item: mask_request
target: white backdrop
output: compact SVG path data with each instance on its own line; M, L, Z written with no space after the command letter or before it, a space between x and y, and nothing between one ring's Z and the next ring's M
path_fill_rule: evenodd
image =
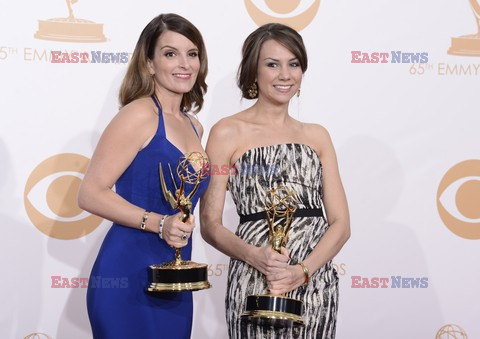
M243 39L259 25L262 14L300 27L309 53L309 68L303 81L301 98L292 100L291 113L296 118L325 125L334 141L351 211L352 237L334 261L338 268L341 284L337 338L448 338L480 338L479 311L480 168L479 105L480 57L448 55L452 37L476 33L478 29L469 1L386 1L322 0L317 12L318 0L291 0L289 9L279 14L280 0L194 1L190 0L126 2L82 0L72 5L75 17L103 24L92 36L102 42L74 41L60 41L53 27L41 28L39 20L68 17L65 1L0 2L0 180L1 268L2 266L0 338L48 338L91 338L85 303L86 288L81 279L87 278L103 238L111 223L80 212L75 201L76 190L102 130L118 110L117 93L126 68L124 63L51 63L51 51L78 52L131 53L143 27L158 13L175 12L191 20L203 33L209 56L208 93L199 118L205 128L205 139L213 123L249 105L234 84ZM203 242L197 229L194 238L194 261L210 263L212 289L195 293L193 338L225 338L224 299L227 258ZM428 53L428 64L392 63L352 63L351 51ZM234 230L238 219L229 195L223 220ZM392 285L392 277L423 279L423 288ZM366 288L374 278L389 278L386 288ZM81 284L63 287L61 278L77 279ZM51 36L52 40L34 38L35 34ZM256 14L246 8L259 8Z

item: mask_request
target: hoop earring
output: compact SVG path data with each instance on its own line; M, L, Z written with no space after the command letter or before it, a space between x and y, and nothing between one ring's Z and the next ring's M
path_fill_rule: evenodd
M248 92L248 96L252 99L257 97L258 93L258 88L256 82L255 82L249 87Z
M299 88L296 94L297 98L300 97L301 89Z

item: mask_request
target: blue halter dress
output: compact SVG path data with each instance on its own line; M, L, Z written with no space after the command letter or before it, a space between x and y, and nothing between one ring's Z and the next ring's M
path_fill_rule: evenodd
M114 223L106 235L92 269L87 290L87 308L94 338L143 338L190 338L192 323L193 308L191 292L175 292L165 293L159 296L153 296L146 293L145 288L149 285L147 266L173 260L176 252L155 233L148 232ZM178 188L180 181L175 170L182 152L166 138L164 121L161 108L156 99L152 97L159 111L158 127L155 135L147 146L138 153L130 165L116 182L116 192L125 199L133 204L152 212L171 215L177 213L165 199L162 192L159 175L159 166L161 162L167 187L174 194L175 190L168 166L170 164ZM192 213L199 198L208 186L209 176L200 185L197 192L192 199ZM187 260L191 259L192 237L182 251L182 259ZM187 195L194 186L187 184L185 188ZM198 135L192 122L195 133Z

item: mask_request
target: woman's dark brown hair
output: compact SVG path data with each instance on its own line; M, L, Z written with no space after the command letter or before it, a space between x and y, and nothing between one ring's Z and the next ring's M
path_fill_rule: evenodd
M154 92L154 83L148 69L148 60L153 60L157 41L161 34L167 31L171 31L181 34L187 38L198 48L200 64L199 72L195 83L190 92L184 94L181 103L181 109L188 111L198 112L202 107L204 101L203 97L207 90L207 85L205 81L208 70L208 64L206 51L203 39L197 28L190 22L186 19L176 14L169 13L167 14L161 14L153 19L143 30L136 45L134 52L119 92L119 99L122 107L139 98L147 96L151 96Z
M248 91L256 81L260 51L265 41L272 39L279 43L289 50L298 59L303 73L307 70L308 60L306 50L301 35L293 29L285 25L277 23L269 23L258 28L247 37L243 45L242 52L242 59L237 74L237 84L241 91L243 98L250 99L258 98L258 93L253 98L249 95Z

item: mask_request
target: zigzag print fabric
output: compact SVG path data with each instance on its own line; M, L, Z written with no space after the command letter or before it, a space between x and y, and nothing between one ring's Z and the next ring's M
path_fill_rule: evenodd
M230 338L334 338L335 334L338 303L338 275L330 261L314 274L308 284L286 294L287 297L302 300L305 308L304 315L305 326L295 326L291 328L275 328L263 325L256 325L242 321L240 317L244 310L247 295L267 294L267 286L265 276L242 260L230 259L226 299L226 319ZM304 144L279 144L249 149L235 162L236 173L230 175L228 185L239 215L247 215L263 211L265 195L271 187L283 185L297 193L300 201L298 209L323 208L322 197L322 165L314 149ZM286 247L290 253L291 259L290 264L294 265L304 260L317 244L329 226L325 217L294 217L289 233ZM268 225L266 220L257 220L239 224L235 234L246 242L256 246L264 246L268 244Z

